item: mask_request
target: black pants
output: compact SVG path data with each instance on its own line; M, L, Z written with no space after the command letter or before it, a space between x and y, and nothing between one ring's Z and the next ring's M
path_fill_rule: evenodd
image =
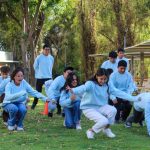
M133 114L128 117L126 121L127 122L134 123L132 122L136 123L139 123L143 121L144 119L144 113L136 110L134 108L133 113Z
M119 98L117 98L118 103L116 104L112 104L114 103L110 100L109 99L109 104L112 105L114 105L117 110L117 113L115 117L115 120L118 121L119 121L121 117L123 121L125 121L129 115L131 111L132 107L132 106L129 101L126 101Z
M7 122L9 117L9 113L7 113L7 112L3 110L2 115L3 121L6 122ZM6 94L2 94L0 97L0 103L2 103L4 99L5 95Z
M50 78L47 78L43 79L37 79L36 82L36 89L38 92L42 92L42 87L46 81L52 79ZM35 97L33 103L35 106L38 102L38 98Z

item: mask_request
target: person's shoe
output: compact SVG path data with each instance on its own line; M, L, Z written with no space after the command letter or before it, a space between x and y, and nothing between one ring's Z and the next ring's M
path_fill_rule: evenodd
M3 122L3 123L7 128L8 124L7 122Z
M94 139L94 132L90 131L91 130L87 130L86 133L88 139Z
M108 129L103 129L103 133L108 137L111 138L115 138L117 136L110 130L112 129L106 128Z
M127 128L131 128L132 127L132 123L128 122L125 122L125 127Z
M49 112L48 115L48 117L53 117L53 113L51 112Z
M23 131L25 130L21 127L17 127L17 129L15 130L19 131Z
M34 110L36 106L37 105L33 103L31 107L32 110Z
M15 130L14 126L8 126L8 130L11 131Z
M76 125L76 130L82 130L81 124L79 123L77 124Z

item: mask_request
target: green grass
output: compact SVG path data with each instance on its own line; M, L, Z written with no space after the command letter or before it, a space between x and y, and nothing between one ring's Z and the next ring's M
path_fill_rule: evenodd
M118 136L114 139L110 139L106 137L101 133L100 133L95 136L95 140L88 140L85 133L87 129L93 125L93 122L89 121L82 115L82 126L83 130L79 132L73 129L65 129L63 126L63 118L55 113L53 118L49 118L40 114L42 111L44 106L40 102L35 110L28 110L24 123L25 128L25 132L19 132L15 131L10 133L3 124L1 118L0 135L0 150L47 150L45 149L54 150L110 150L150 150L150 137L148 137L146 131L146 127L140 127L134 124L134 128L128 129L124 128L123 124L118 125L114 125L112 128L113 132Z

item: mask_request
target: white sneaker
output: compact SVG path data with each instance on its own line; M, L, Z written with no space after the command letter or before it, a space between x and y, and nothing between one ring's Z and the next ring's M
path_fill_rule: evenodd
M76 125L76 130L82 130L81 124L79 123L77 124Z
M8 130L11 131L15 130L14 126L8 126Z
M87 130L86 133L88 139L94 139L94 132L90 131L91 130Z
M7 122L3 122L3 123L7 128L8 124Z
M21 127L17 127L17 131L23 131L25 130Z
M112 133L111 129L107 128L108 129L103 129L103 132L107 137L112 138L116 137L117 136L113 133Z

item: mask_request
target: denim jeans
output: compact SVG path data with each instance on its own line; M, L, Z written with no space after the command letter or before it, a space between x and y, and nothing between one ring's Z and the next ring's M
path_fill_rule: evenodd
M81 115L80 105L80 101L77 101L73 103L73 107L71 108L64 107L65 119L65 124L67 128L75 128L77 123L79 123Z
M23 127L23 121L26 114L27 110L25 105L21 103L11 103L6 105L2 108L8 113L9 113L8 124L10 126L14 126L15 124L19 127Z

